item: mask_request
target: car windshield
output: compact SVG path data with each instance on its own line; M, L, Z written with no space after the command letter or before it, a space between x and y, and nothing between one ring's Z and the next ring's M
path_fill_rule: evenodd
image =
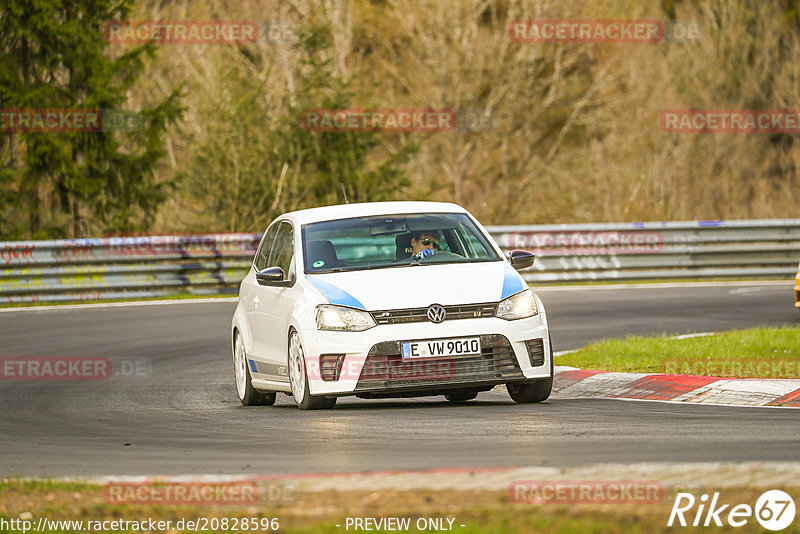
M304 266L305 273L314 273L362 270L390 267L499 261L499 257L484 235L470 217L462 213L434 213L427 214L386 215L343 219L307 224L302 227ZM424 257L416 256L415 246L431 249Z

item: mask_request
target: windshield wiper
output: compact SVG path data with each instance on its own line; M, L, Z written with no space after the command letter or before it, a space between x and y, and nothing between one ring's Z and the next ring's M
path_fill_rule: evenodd
M388 268L397 267L405 267L409 265L406 263L391 263L389 264L388 264L368 266L361 269L359 270L372 270Z
M416 260L407 265L416 266L426 266L439 265L454 264L475 263L475 261L453 260L437 261L433 261L423 262L420 260Z

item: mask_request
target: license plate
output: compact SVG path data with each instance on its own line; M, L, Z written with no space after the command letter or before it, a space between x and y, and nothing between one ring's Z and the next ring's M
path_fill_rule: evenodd
M481 355L480 337L472 338L445 339L404 342L401 345L403 360L421 358L442 357L472 355Z

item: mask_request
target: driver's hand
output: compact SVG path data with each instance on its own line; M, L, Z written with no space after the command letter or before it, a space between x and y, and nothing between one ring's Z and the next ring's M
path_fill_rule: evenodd
M422 260L431 256L435 254L435 250L426 248L422 250L414 256L414 259L418 260Z

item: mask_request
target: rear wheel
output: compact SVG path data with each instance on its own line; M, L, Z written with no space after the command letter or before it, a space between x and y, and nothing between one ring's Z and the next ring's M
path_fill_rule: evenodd
M522 383L507 383L507 389L509 394L513 401L517 403L538 403L548 399L552 391L554 369L552 343L549 338L550 354L550 377Z
M464 391L466 392L461 392L450 394L445 395L446 400L453 403L460 403L469 401L475 399L479 393L476 391Z
M288 355L290 386L292 391L292 395L298 407L302 410L329 409L335 406L337 398L335 397L312 396L310 392L307 377L304 353L299 335L296 331L292 330L290 334Z
M234 364L235 378L237 393L241 403L246 406L257 405L274 405L276 398L275 392L267 393L259 392L253 388L251 381L251 377L243 340L241 333L237 330L235 339L234 354Z

